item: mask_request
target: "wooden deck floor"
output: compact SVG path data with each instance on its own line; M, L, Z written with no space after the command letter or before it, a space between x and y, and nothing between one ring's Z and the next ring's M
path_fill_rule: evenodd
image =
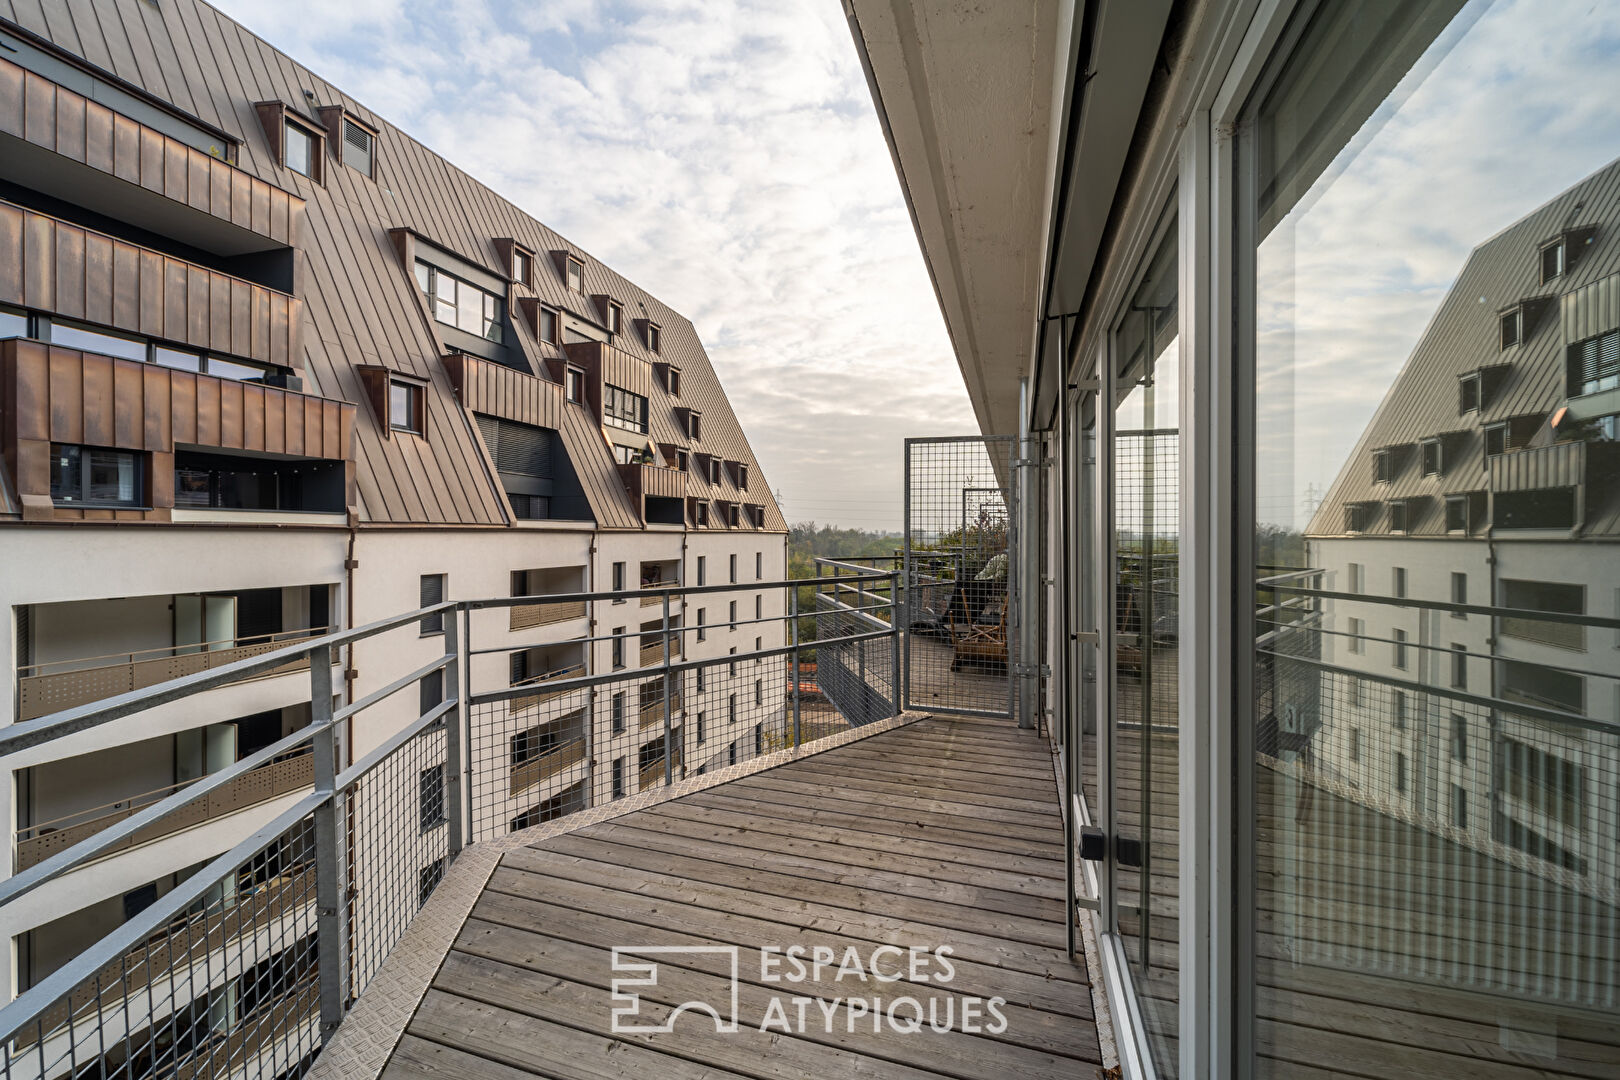
M1065 956L1061 830L1049 753L1044 739L1002 720L931 719L510 852L492 875L386 1067L384 1077L708 1077L1089 1078L1102 1075L1086 967ZM719 1033L712 1017L688 1010L667 1033L610 1034L614 946L738 946L738 1031ZM883 982L824 971L819 981L793 984L762 979L760 947L829 947L841 960L852 947L864 965L880 946L950 948L954 977ZM730 1001L730 960L713 953L656 955L658 985L640 987L639 1024L658 1025L687 1000ZM952 1031L897 1032L850 1002L909 997L942 1021L950 1008ZM1004 1031L985 1013L965 1032L964 1002L1003 997ZM777 997L793 1031L759 1029ZM877 956L886 974L896 971L892 952ZM796 997L809 998L801 1031ZM902 1003L895 1015L908 1019L917 1011ZM932 963L918 974L945 974Z

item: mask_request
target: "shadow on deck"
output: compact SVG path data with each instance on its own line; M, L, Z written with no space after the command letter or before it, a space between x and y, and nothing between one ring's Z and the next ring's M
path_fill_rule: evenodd
M386 1063L385 1077L832 1076L999 1078L1100 1076L1100 1054L1085 966L1065 956L1061 826L1048 744L1005 721L927 719L506 851L484 884ZM815 980L769 982L761 973L760 948L794 946L837 958ZM660 1027L687 1001L712 1002L729 1017L733 945L737 958L736 1032L718 1032L713 1017L688 1009L664 1033L611 1033L614 1006L634 1010L623 1022ZM613 958L614 947L642 948L633 961L657 964L656 984L623 988L641 1001L613 1000ZM864 968L874 962L893 983L836 971L852 948ZM949 972L930 954L912 975L905 950L949 948ZM974 1001L1005 998L997 1013ZM704 953L659 952L670 947L704 947ZM899 1030L921 1014L920 1032Z

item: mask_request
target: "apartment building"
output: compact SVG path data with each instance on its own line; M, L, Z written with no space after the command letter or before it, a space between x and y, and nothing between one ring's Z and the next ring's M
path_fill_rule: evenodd
M1124 1077L1579 1077L1620 1071L1620 895L1615 863L1620 734L1620 593L1615 592L1620 340L1615 10L1574 2L1341 3L1245 0L944 7L845 1L844 7L980 427L1015 515L1024 593L1008 637L1031 659L1017 669L1026 722L1049 723L1060 753L1075 937L1107 994Z
M345 650L331 674L338 702L357 702L443 654L447 633L470 635L473 689L534 684L535 693L503 705L511 735L469 765L507 800L490 830L519 829L635 788L639 779L754 755L770 738L684 707L717 691L651 676L635 695L573 689L563 718L547 681L659 665L665 656L719 657L782 645L780 598L753 586L785 577L785 523L691 322L205 3L121 1L66 10L0 2L0 607L0 643L15 673L0 722L20 722L442 600L628 591L634 596L475 610L463 627L428 618L410 643L365 641ZM308 666L169 703L15 757L0 781L14 836L0 867L15 874L183 785L272 744L309 720ZM268 764L188 819L32 892L4 912L11 959L0 970L14 994L160 896L192 868L250 835L310 785L308 747ZM438 673L357 717L340 755L355 761L440 699ZM704 579L738 587L695 605L657 590ZM757 677L739 670L727 692L754 695Z

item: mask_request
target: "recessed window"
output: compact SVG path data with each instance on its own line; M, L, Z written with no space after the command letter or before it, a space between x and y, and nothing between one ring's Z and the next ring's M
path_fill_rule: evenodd
M398 380L389 380L389 423L391 430L419 434L423 434L423 387L417 384Z
M142 470L139 455L128 451L87 447L71 444L52 444L50 483L53 503L68 506L104 507L133 507L141 504L142 486Z
M1466 572L1452 571L1451 576L1451 603L1459 605L1467 604L1468 591L1467 587L1468 579ZM1466 618L1466 612L1454 612L1452 617L1461 618Z
M622 799L626 794L625 783L625 758L621 756L614 760L612 766L612 799Z
M733 528L739 528L741 523L740 508L739 504L731 504L728 508L728 525Z
M444 602L446 587L446 575L442 574L420 575L419 584L419 607L426 608L438 605ZM423 636L442 634L444 630L444 615L442 611L423 616L419 623L419 633Z
M648 429L648 398L609 384L603 386L603 423L645 434Z
M762 552L756 552L755 575L757 580L763 580L763 556Z
M1509 425L1505 423L1491 424L1484 428L1484 434L1485 452L1487 456L1496 456L1504 453L1509 449L1510 433Z
M709 523L709 508L707 503L703 501L697 501L694 506L694 522L697 527L707 527Z
M566 283L569 289L578 292L583 290L583 266L582 262L570 256L565 259L565 265Z
M729 583L735 583L738 581L737 555L733 554L729 556Z
M611 590L616 592L625 591L626 567L626 562L613 562L611 570ZM623 603L623 599L614 601L616 603Z
M1385 449L1374 451L1374 479L1376 483L1388 483L1392 481L1396 471L1395 451Z
M1377 504L1351 503L1344 506L1345 522L1345 530L1352 533L1367 531L1373 519L1373 511Z
M1476 411L1481 407L1482 399L1482 376L1476 372L1459 378L1459 414Z
M1393 598L1407 598L1407 585L1408 579L1406 567L1397 566L1392 568L1392 580L1391 589Z
M417 280L437 321L495 343L503 340L503 316L504 302L502 298L476 285L458 278L422 260L417 260L415 271Z
M1470 528L1470 501L1467 495L1448 497L1446 501L1445 514L1446 528L1448 532L1468 532Z
M1394 501L1389 504L1390 522L1390 531L1395 532L1408 532L1408 504L1404 501Z
M1451 756L1454 761L1465 763L1468 758L1468 723L1464 715L1452 713L1451 718Z
M318 159L317 152L317 137L288 119L284 124L283 151L283 165L293 171L312 179L317 179L316 171Z
M689 438L695 441L701 441L701 414L694 411L688 413L687 429ZM714 463L714 474L711 479L717 483L719 466L717 459Z
M1348 591L1354 594L1361 594L1365 592L1365 565L1360 563L1349 563L1347 571L1347 581Z
M748 484L748 468L746 464L737 464L737 487L742 490L747 490Z
M657 324L649 322L647 326L647 344L650 351L655 354L661 354L661 327ZM671 369L670 375L671 393L678 395L678 385L679 373Z
M706 608L698 608L696 616L696 640L701 643L706 640L707 636L706 621Z
M1407 668L1407 654L1408 632L1401 629L1396 629L1392 631L1393 641L1393 664L1395 668L1403 670ZM1397 691L1397 702L1404 706L1405 696ZM1404 722L1404 708L1400 717Z
M611 334L616 335L620 333L622 329L623 310L622 306L611 301L608 305L608 329Z
M1424 439L1421 448L1422 474L1426 476L1443 474L1444 469L1444 459L1442 439L1437 438Z
M1455 689L1467 689L1467 653L1466 646L1461 643L1451 643L1452 658L1451 671L1451 686Z
M1500 348L1504 350L1520 344L1523 338L1523 309L1516 307L1500 315Z
M719 459L715 458L709 458L709 481L714 484L720 484L720 479L721 467Z
M532 257L528 252L514 248L512 258L512 278L517 282L526 285L532 285Z
M1565 240L1561 237L1556 240L1543 246L1540 252L1541 283L1546 283L1563 275L1566 270L1566 249Z
M611 700L611 713L612 733L621 735L626 729L626 709L627 697L625 692L621 691L613 693Z
M568 401L576 403L582 403L584 399L584 374L581 370L573 368L567 368L565 375L566 396Z
M1568 393L1572 396L1586 395L1620 387L1620 330L1614 330L1571 346L1568 353L1569 375Z
M699 555L696 561L696 572L697 584L699 587L706 585L706 556Z
M613 669L622 669L625 665L625 628L617 627L612 630L611 661Z
M1347 619L1347 627L1349 638L1347 645L1348 652L1354 655L1361 655L1364 651L1364 620L1352 617Z
M342 159L344 164L356 169L368 177L374 176L375 150L375 135L346 117L342 123Z
M677 450L675 453L676 468L682 472L689 472L690 460L688 453L683 450Z
M558 344L558 312L550 307L540 306L538 314L538 334L541 341L550 344Z

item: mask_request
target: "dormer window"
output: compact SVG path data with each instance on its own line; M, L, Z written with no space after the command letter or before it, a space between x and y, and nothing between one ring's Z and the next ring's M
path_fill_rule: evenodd
M565 261L565 278L568 288L577 292L583 292L583 263L572 256L566 256Z
M514 281L529 287L533 286L532 273L533 262L531 253L520 248L513 247L511 274Z
M342 144L341 153L343 164L355 169L368 177L374 177L376 135L346 116L342 122Z
M1566 271L1566 261L1567 251L1565 237L1561 236L1556 239L1543 245L1540 250L1540 281L1544 284L1564 275Z
M582 370L570 366L565 373L565 391L567 400L574 403L583 403L584 397L584 374Z
M1389 483L1393 480L1396 470L1395 452L1386 448L1374 451L1374 483Z
M1408 504L1404 501L1391 501L1390 506L1390 531L1404 533L1408 530Z
M1472 497L1468 495L1455 495L1447 498L1445 508L1445 527L1448 532L1470 532L1472 524Z
M687 452L683 450L676 450L675 455L676 467L683 472L689 471L690 460Z
M538 308L537 319L537 330L539 339L545 343L554 345L558 343L558 330L559 316L556 310L542 305Z
M608 330L610 334L617 335L622 332L623 307L619 304L609 301L607 315Z
M727 505L727 523L730 528L740 528L740 508L738 504L733 503Z
M694 524L699 527L707 527L709 523L709 508L707 502L699 500L694 503Z
M1459 414L1480 410L1482 403L1482 377L1479 372L1472 372L1459 378Z
M701 414L694 411L688 414L688 435L693 441L701 441Z
M736 485L741 490L747 490L748 482L748 468L746 464L738 463L735 465Z
M504 301L500 296L438 268L419 258L415 265L415 274L419 287L423 292L436 321L497 344L502 343Z
M391 430L421 435L424 430L424 388L417 383L394 379L388 385L388 402L389 424Z
M1444 456L1442 440L1437 437L1422 440L1421 449L1422 475L1427 476L1437 476L1443 474L1444 468Z
M679 397L681 392L681 374L679 370L671 368L669 374L669 392L672 396Z
M1523 339L1523 306L1517 306L1500 314L1500 348L1504 350L1519 345Z
M1510 431L1508 423L1498 423L1484 427L1485 452L1486 456L1495 456L1505 453L1509 448Z
M1345 531L1354 533L1366 531L1370 524L1373 516L1372 512L1377 504L1359 503L1352 503L1345 506Z
M318 137L290 119L284 121L283 148L283 165L293 171L312 179L316 179L319 165L318 146Z
M657 323L647 322L646 332L647 347L653 354L661 354L661 328ZM679 393L675 389L671 393Z
M711 484L719 484L721 481L721 463L719 458L709 458L708 479Z

